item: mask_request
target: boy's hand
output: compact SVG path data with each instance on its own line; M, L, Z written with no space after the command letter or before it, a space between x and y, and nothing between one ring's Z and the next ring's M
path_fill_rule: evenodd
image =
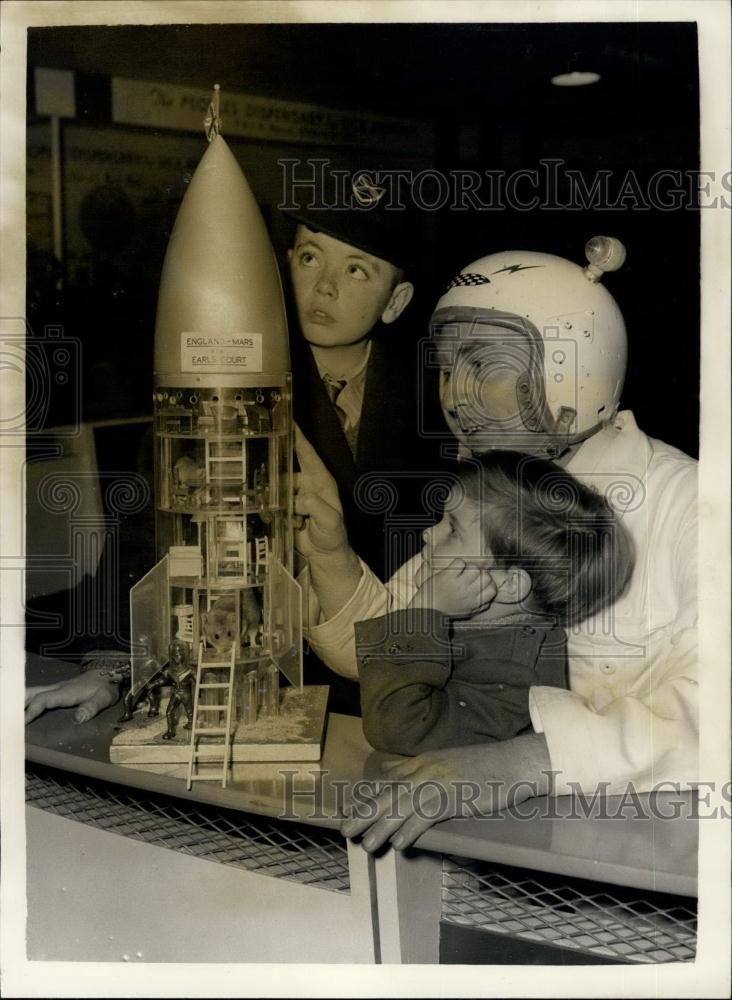
M303 522L295 534L295 548L308 560L343 554L349 547L344 523L342 507L336 483L313 447L296 425L295 430L295 450L300 467L294 500L294 510Z
M295 533L295 546L298 552L308 560L312 588L319 602L322 619L327 621L336 615L348 601L358 587L362 572L360 562L348 542L337 485L312 446L296 425L295 432L295 450L301 470L298 478L294 504L295 513L304 521Z
M481 569L460 559L454 559L449 565L436 571L421 582L415 595L410 604L414 608L429 608L454 618L469 618L488 607L493 601L497 593L497 588L488 570Z

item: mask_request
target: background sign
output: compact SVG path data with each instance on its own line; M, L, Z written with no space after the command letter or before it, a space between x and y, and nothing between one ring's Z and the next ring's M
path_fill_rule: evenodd
M360 147L385 148L418 154L432 151L434 140L432 125L420 122L361 113L348 113L313 105L244 94L222 92L220 102L222 133L256 139L313 145L349 145L357 142ZM199 134L213 91L151 82L112 78L112 118L115 123L195 131Z

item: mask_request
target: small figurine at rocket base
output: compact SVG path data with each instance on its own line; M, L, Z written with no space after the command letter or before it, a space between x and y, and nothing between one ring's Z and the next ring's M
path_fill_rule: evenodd
M209 143L183 199L168 246L160 282L154 350L155 487L157 564L131 591L133 693L167 662L170 643L181 640L190 646L191 662L198 665L192 736L192 755L202 730L228 737L237 718L252 720L253 708L244 675L255 669L262 680L259 711L277 712L277 698L272 696L273 680L281 671L296 688L302 689L301 594L292 574L292 452L291 383L286 316L278 268L266 227L245 176L219 131L217 88L210 116Z

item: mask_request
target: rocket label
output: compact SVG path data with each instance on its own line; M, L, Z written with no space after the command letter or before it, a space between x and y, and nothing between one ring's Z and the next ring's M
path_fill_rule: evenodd
M225 335L217 335L190 333L181 333L181 372L220 371L237 371L262 372L262 333L256 333Z

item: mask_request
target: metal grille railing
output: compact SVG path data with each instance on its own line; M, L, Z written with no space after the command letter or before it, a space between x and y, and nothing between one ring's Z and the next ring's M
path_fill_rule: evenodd
M217 808L94 780L49 768L34 768L26 771L26 800L30 805L97 828L204 859L336 892L350 892L346 842L335 831Z
M442 921L478 928L495 933L629 963L689 962L694 960L696 947L696 909L694 900L614 886L446 856L443 863Z

